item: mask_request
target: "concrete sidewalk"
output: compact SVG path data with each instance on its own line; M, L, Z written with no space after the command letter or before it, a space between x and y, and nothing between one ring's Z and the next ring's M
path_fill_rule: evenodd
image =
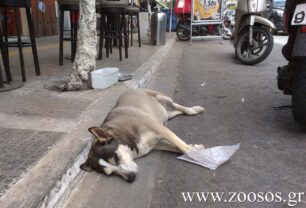
M145 87L163 59L168 53L175 42L173 34L168 37L166 46L156 47L144 45L140 48L135 46L129 48L129 58L120 62L117 49L107 60L104 56L102 61L97 61L97 68L110 66L119 67L121 71L134 73L134 78L129 81L117 84L107 90L93 90L77 92L65 92L65 93L50 91L44 88L45 85L64 79L69 73L73 63L66 59L62 68L58 64L58 37L53 37L38 39L38 48L40 64L42 74L39 78L34 76L34 66L30 49L25 49L25 58L27 81L22 88L12 91L0 93L0 197L0 207L54 207L69 192L70 188L80 175L79 165L84 159L91 141L91 137L87 131L89 126L99 126L116 101L118 96L129 87ZM20 69L18 52L13 49L10 53L11 68L14 80L20 80ZM70 47L66 44L64 55L69 56Z

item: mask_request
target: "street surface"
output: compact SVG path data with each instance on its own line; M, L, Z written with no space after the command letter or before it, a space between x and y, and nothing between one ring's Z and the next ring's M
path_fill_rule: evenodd
M301 207L306 206L305 181L306 170L305 163L306 149L305 132L294 123L290 109L274 110L273 105L290 105L290 97L284 95L277 89L276 76L276 67L286 63L281 54L281 47L286 41L286 36L276 36L272 53L265 61L255 66L245 66L236 61L234 57L234 50L229 42L218 39L212 39L201 41L193 41L193 46L186 42L177 42L170 54L162 64L155 79L149 87L163 92L173 97L176 102L186 106L201 105L206 108L204 113L195 117L181 116L170 121L167 126L188 143L202 143L210 147L222 145L229 145L241 143L241 147L229 161L214 171L176 159L177 154L155 151L143 158L137 160L140 170L135 182L131 184L125 182L119 177L107 177L93 172L85 174L66 203L65 208L142 208L209 207L216 208L231 207L235 208L244 207L273 207L277 208L290 206ZM214 200L210 194L207 200L199 202L196 193L191 203L183 192L202 192L205 194L215 192L224 193L220 201Z

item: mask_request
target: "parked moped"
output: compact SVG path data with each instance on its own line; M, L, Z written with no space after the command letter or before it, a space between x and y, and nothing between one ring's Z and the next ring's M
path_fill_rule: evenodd
M177 38L181 41L186 41L190 40L190 31L191 19L189 18L181 18L178 22L176 28L176 32ZM212 30L209 30L208 25L201 25L193 26L192 28L192 32L193 36L198 36L217 35L221 35L222 33L222 24L217 24L219 25L212 25Z
M306 127L306 0L299 2L305 2L303 3L297 4L292 20L288 25L290 25L290 31L288 43L284 46L283 50L283 54L290 64L278 68L278 88L284 91L284 94L292 95L292 113L295 120L302 126ZM290 18L285 17L286 20Z
M190 40L191 26L191 8L192 0L178 0L176 3L175 9L175 13L179 21L177 22L176 31L177 38L182 41L186 41ZM222 29L223 25L221 24L215 24L210 26L206 25L196 25L192 26L192 32L193 36L197 36L216 35L221 35L222 33ZM204 8L199 2L199 0L195 0L195 1L199 8L197 9L201 10L204 14L205 10ZM194 16L194 20L196 20L199 18L196 16Z
M273 47L273 42L274 42L272 33L276 28L274 24L269 20L265 17L267 10L267 5L266 0L239 0L238 3L235 16L235 26L233 35L231 41L235 49L235 53L238 60L244 64L251 65L257 64L261 62L266 59L269 55Z

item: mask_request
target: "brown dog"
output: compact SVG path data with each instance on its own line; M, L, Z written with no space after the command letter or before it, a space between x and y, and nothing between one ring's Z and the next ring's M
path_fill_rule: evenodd
M115 106L108 115L101 128L95 127L90 128L89 131L97 138L93 143L87 159L85 163L81 165L81 169L88 171L94 170L109 175L114 173L123 177L126 181L130 182L134 181L138 171L138 167L133 159L144 156L154 148L162 150L179 152L183 153L205 147L202 145L188 145L183 141L164 125L168 120L178 115L184 114L189 115L197 115L205 109L199 106L189 107L185 107L173 102L171 98L155 91L143 89L137 89L135 90L129 90L120 96ZM167 107L171 107L173 110L167 112Z

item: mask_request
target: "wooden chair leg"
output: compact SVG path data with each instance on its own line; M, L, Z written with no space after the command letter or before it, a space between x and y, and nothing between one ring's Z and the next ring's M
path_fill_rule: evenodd
M105 19L103 18L105 18L103 14L101 12L100 15L100 24L99 28L100 32L99 43L99 52L98 59L101 60L102 60L102 56L103 44L103 28Z
M133 46L133 15L130 15L130 26L131 40L131 46Z
M122 34L120 20L120 13L116 13L115 16L114 27L115 25L115 38L116 36L115 40L119 39L119 58L121 62L122 60Z
M3 77L2 76L1 65L0 68L0 88L3 88L4 86Z
M107 14L107 21L105 29L105 33L106 37L105 39L106 53L106 57L109 57L109 45L111 44L110 41L111 43L110 34L110 20L111 22L110 18L110 14Z
M140 32L140 24L139 17L139 13L137 13L137 21L138 35L138 39L139 47L141 47L141 43Z
M74 41L74 56L73 60L75 60L75 57L77 49L77 45L78 35L78 30L77 32L78 28L78 20L76 15L75 19L76 23L75 21L74 32L74 36L75 34Z
M128 14L127 17L127 21L128 29L130 24L130 19ZM129 28L127 32L128 38L129 39L130 39L130 35ZM123 22L121 22L122 32L123 30Z
M1 27L0 28L0 46L2 58L5 71L7 81L9 82L12 81L12 78L10 70L9 65L7 54L5 47L5 45L3 41L3 35Z
M34 62L35 68L36 76L39 76L40 74L40 68L38 59L38 55L37 50L35 36L34 28L32 18L31 11L30 7L27 7L26 10L26 12L28 24L30 35L32 50Z
M64 11L61 7L60 9L60 38L59 43L60 41L59 54L59 65L62 66L63 64L63 46L64 30Z
M109 35L110 36L109 43L109 48L110 54L112 54L113 40L115 40L111 37L115 34L113 34L114 28L114 23L113 25L114 20L114 16L112 13L110 16L110 20Z
M8 8L4 7L4 32L3 30L4 34L4 39L6 44L8 43L8 34L7 27L8 29L7 25L8 21L7 16L7 9ZM5 51L6 55L5 56L7 59L6 64L7 62L8 70L9 68L9 47L6 45L4 45L5 47ZM9 82L12 81L11 71L10 73L10 71L6 71L7 78Z
M78 36L77 31L78 27L77 12L74 12L74 17L73 32L73 50L72 59L74 62L76 53L77 47L77 40Z
M15 8L16 27L17 37L19 53L21 69L22 77L22 81L25 82L26 80L25 70L23 54L22 47L21 36L21 32L19 27L20 25L18 12L18 8L16 7Z
M71 62L73 62L74 44L74 40L73 39L74 35L74 31L73 29L74 27L73 14L75 12L71 11L70 12L70 43L71 47L70 49L71 53L71 57L69 58L71 58Z
M121 23L123 26L124 42L125 54L125 58L128 58L128 51L129 37L127 31L127 25L125 15L122 15L123 19L122 17L122 23Z
M1 69L1 65L0 68L0 88L3 88L4 86L3 78ZM1 52L2 50L2 44L0 47L1 47ZM1 58L4 59L4 57ZM0 38L2 38L1 36Z

